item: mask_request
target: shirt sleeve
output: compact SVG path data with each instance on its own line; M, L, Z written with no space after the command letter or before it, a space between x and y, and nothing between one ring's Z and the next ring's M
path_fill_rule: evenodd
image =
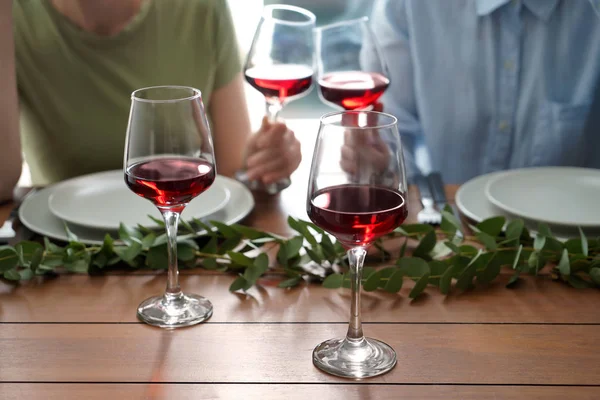
M411 44L406 12L406 2L402 0L377 0L372 13L370 25L379 43L382 55L386 61L390 76L390 86L382 98L384 111L394 115L398 120L398 127L401 137L408 179L413 180L414 175L419 172L415 159L415 148L423 141L421 125L419 120L413 73L413 62L411 52ZM373 62L373 58L366 54L365 63Z
M214 81L214 90L218 89L231 82L236 75L241 71L240 51L238 46L236 34L227 0L216 0L215 21L216 28L214 37L215 43L215 48L217 53L216 60L216 71Z

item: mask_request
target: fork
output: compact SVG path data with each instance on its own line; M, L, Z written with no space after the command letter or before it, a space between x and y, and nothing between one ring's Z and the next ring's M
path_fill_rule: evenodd
M439 225L442 220L442 215L435 207L435 203L431 192L429 184L425 176L419 174L416 178L416 183L419 189L421 202L423 206L422 210L418 212L417 217L418 222L422 224Z

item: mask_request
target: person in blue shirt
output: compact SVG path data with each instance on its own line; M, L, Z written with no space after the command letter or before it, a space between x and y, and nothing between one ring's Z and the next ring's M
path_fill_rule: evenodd
M441 172L446 183L461 183L478 175L504 169L548 165L600 167L600 131L584 128L600 73L600 0L377 0L371 18L371 24L388 64L391 84L382 99L386 111L398 117L409 177L418 172L414 156L422 142L428 150L430 167Z

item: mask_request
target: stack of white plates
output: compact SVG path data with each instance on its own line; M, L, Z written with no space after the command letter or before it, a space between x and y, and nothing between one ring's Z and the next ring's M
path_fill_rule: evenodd
M534 231L540 222L547 224L557 236L566 238L579 236L578 226L587 234L600 234L600 170L570 167L539 167L533 168L519 169L482 175L467 182L460 187L456 195L456 202L460 211L475 223L494 216L505 216L508 220L519 218L524 220L528 228Z
M125 184L123 170L115 170L87 175L67 180L34 193L25 199L19 210L19 218L26 227L35 232L53 239L68 241L65 225L85 244L101 244L106 232L117 238L120 223L134 227L139 224L154 229L159 227L149 216L162 220L158 210L151 202L135 195ZM254 207L254 201L251 192L242 184L232 179L218 175L212 186L205 192L190 202L182 214L182 220L189 220L193 218L207 220L214 220L229 224L237 222L244 218Z

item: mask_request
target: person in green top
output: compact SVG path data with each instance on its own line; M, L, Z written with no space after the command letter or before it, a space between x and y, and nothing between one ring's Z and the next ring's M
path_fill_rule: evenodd
M231 176L245 163L249 177L271 183L287 176L297 168L301 159L299 142L283 122L269 123L265 118L259 131L252 136L245 100L241 67L235 33L226 0L19 0L13 2L13 15L16 71L18 91L22 148L31 171L33 184L41 185L92 172L121 168L131 92L139 88L162 85L184 85L200 89L211 123L219 174ZM3 182L10 182L15 178L2 176Z

